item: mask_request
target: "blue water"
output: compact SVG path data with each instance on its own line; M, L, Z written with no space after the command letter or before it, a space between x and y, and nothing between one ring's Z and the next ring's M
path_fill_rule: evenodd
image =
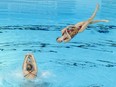
M116 1L114 0L57 0L0 0L0 87L115 87L116 85L115 81L116 77L116 37L116 22L115 24L116 18L115 12L116 6ZM100 4L100 8L97 14L95 19L107 19L111 21L108 23L99 23L88 26L84 32L80 33L73 38L69 43L62 43L60 44L56 42L56 38L61 35L60 30L68 25L77 23L78 22L83 21L89 18L93 12L98 2ZM22 66L25 54L33 53L37 62L39 73L38 71L38 76L36 79L29 81L24 78L22 74Z

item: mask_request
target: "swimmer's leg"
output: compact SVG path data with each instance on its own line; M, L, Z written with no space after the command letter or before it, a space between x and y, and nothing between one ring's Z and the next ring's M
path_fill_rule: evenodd
M109 22L109 20L94 20L89 23L92 24L100 22Z
M94 19L99 8L99 4L98 3L94 12L90 18L89 17L88 21L92 21Z
M81 32L85 30L86 28L91 22L95 17L97 12L99 8L99 4L98 3L94 12L90 18L86 21L84 23L82 26L82 28L77 32Z

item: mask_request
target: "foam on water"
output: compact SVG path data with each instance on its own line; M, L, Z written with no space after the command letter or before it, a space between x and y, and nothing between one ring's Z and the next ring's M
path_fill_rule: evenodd
M42 87L50 87L50 85L53 85L54 81L54 79L53 81L54 76L51 72L47 71L43 71L39 72L37 77L35 79L29 80L23 77L22 71L18 69L10 71L7 73L6 73L2 76L0 76L0 87L4 87L4 85L8 87L39 87L37 86Z

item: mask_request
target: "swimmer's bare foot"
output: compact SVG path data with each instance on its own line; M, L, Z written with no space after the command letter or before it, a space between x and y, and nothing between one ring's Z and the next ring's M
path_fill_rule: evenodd
M100 20L104 22L109 22L109 20Z

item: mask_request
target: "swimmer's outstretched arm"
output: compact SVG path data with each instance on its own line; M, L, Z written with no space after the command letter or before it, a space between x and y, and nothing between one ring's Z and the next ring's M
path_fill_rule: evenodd
M69 35L67 31L66 30L67 38L69 39L64 40L65 43L70 41L71 40L71 36Z
M26 70L26 61L27 63L28 56L26 54L23 64L23 68L22 66L23 70Z
M109 20L94 20L89 23L92 24L100 22L109 22Z
M38 72L37 71L37 65L35 59L33 55L31 55L32 57L31 56L34 68L34 71Z
M95 17L97 12L99 8L99 4L98 3L94 12L90 18L86 21L84 23L82 26L82 28L78 31L80 32L84 31L86 28L94 18Z
M65 28L60 31L63 33L66 31L66 28Z

